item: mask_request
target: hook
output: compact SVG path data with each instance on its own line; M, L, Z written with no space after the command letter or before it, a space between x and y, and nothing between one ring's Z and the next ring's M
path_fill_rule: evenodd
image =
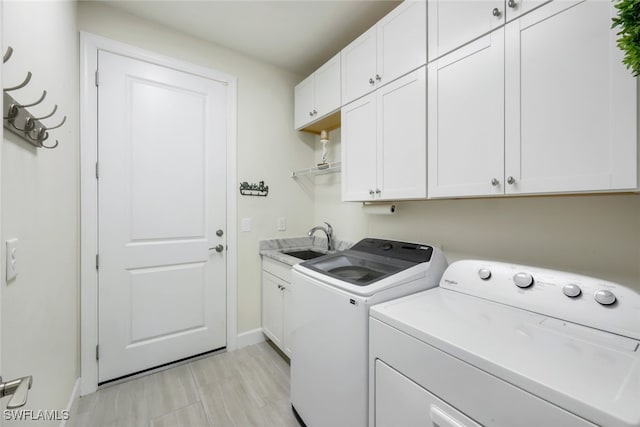
M56 105L58 104L54 105L53 111L49 114L45 116L35 118L36 120L40 120L48 118L54 115L57 110L58 106Z
M7 50L3 57L3 63L6 63L10 58L12 56L13 50L11 46L8 46Z
M59 142L60 141L56 140L55 144L51 146L48 146L41 143L41 147L48 149L53 149L57 147L59 143Z
M19 109L17 105L15 104L10 104L9 108L8 109L8 117L3 117L4 120L12 121L19 113Z
M32 75L32 74L29 70L25 79L22 83L17 86L3 89L4 92L7 92L23 88L24 87L30 82Z
M10 120L11 125L17 130L21 132L28 133L32 131L33 130L35 126L35 122L32 117L27 117L25 120L25 127L22 129L17 127L12 119L11 122Z
M19 108L25 108L34 106L42 102L45 98L47 94L47 92L48 91L44 90L40 98L40 99L35 102L34 103L21 105L22 104L14 104Z
M51 127L47 127L46 130L49 130L56 129L62 126L65 122L67 117L65 115L62 120L58 125Z

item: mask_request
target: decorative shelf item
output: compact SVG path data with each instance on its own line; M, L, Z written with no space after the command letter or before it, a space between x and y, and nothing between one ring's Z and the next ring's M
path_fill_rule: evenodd
M257 184L253 183L252 185L247 182L242 182L240 185L240 194L246 196L259 196L266 197L269 191L269 187L264 185L264 181L261 181Z
M28 109L41 103L47 95L46 89L37 101L26 104L18 103L9 92L24 88L30 82L32 75L29 70L23 82L15 86L3 88L3 126L10 131L36 147L51 149L57 147L59 142L56 140L54 144L45 145L45 141L49 138L49 131L55 129L59 128L66 122L66 116L63 117L60 123L54 126L46 126L40 121L51 117L57 112L57 105L55 105L50 113L41 117L37 117L31 113ZM3 63L6 63L12 55L13 49L9 46L3 57Z
M341 168L341 162L340 161L336 162L332 162L328 163L320 164L314 167L295 171L291 171L291 177L294 178L304 176L316 176L328 174L333 173L340 172Z

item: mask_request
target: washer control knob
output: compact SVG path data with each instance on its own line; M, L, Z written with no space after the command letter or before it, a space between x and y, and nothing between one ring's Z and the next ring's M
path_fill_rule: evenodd
M478 271L478 276L483 280L488 280L491 276L491 271L487 268L480 268Z
M595 292L594 297L596 301L602 305L609 305L613 304L616 300L615 296L611 291L607 290L599 290Z
M521 288L525 288L529 287L533 284L534 280L531 274L526 272L519 272L513 276L513 280L516 286L520 287Z
M573 298L577 297L581 294L581 290L579 286L575 284L567 284L563 286L562 290L564 294L568 297Z
M392 243L386 242L382 244L381 248L385 251L391 250L393 247Z

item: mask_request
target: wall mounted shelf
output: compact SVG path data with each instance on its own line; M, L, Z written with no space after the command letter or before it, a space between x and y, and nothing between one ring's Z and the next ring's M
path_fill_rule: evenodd
M326 167L321 167L317 166L310 168L294 171L291 172L291 177L295 178L303 176L316 176L340 172L341 170L341 162L340 161L336 162L332 162L328 163Z

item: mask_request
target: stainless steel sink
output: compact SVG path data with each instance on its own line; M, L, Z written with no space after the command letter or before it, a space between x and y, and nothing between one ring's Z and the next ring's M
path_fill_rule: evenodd
M312 259L326 255L326 253L319 252L314 250L295 250L291 251L283 251L283 253L303 260L308 260Z

